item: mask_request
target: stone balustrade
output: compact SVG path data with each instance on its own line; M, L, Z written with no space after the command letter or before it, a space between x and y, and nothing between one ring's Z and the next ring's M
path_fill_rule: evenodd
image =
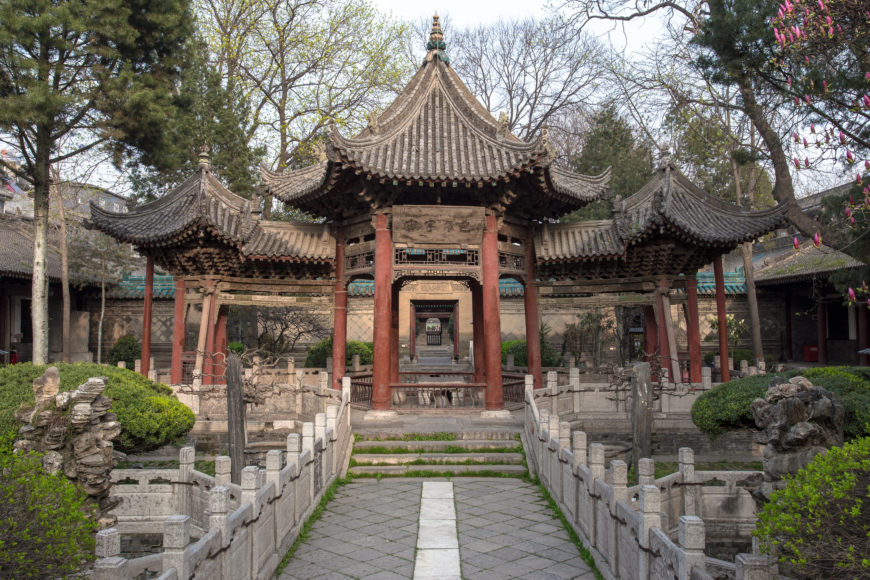
M217 457L213 477L194 470L194 448L181 449L178 469L129 469L113 471L113 496L122 499L116 511L118 526L98 533L97 556L93 576L95 580L126 580L147 572L161 580L200 578L238 580L271 577L308 518L333 480L346 473L352 441L350 422L349 387L344 387L340 405L327 407L326 412L317 415L314 423L304 423L301 434L288 434L286 451L274 450L267 453L265 470L254 466L244 467L239 486L230 482L230 457ZM120 556L120 537L122 533L163 533L163 552L131 560Z
M628 486L628 466L624 461L614 460L605 466L605 447L600 443L588 443L586 432L571 430L570 424L546 408L539 408L537 392L527 386L525 396L524 441L529 468L535 472L594 558L599 571L609 580L693 579L702 580L713 577L707 570L708 561L717 578L734 578L738 580L767 580L772 577L767 557L740 553L733 564L709 558L705 552L710 532L745 533L755 526L755 506L748 491L738 486L738 482L754 472L696 471L692 448L680 449L678 472L656 479L653 459L641 459L638 464L637 485Z

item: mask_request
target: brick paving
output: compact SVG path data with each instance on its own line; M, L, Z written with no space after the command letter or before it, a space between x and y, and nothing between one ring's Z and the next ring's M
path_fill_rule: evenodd
M535 486L517 479L485 478L453 478L457 528L462 578L470 580L545 579L568 579L593 580L594 576ZM313 526L309 539L301 545L279 580L336 579L356 578L373 579L405 579L413 577L420 511L422 479L384 479L379 482L375 480L358 480L339 488L318 522Z

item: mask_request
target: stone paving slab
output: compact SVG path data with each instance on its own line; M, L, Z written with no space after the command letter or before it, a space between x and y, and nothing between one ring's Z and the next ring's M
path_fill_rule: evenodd
M558 520L553 515L548 505L537 487L521 480L476 478L472 479L454 478L454 484L462 577L469 580L505 580L515 578L529 579L534 578L558 580L574 579L593 580L595 575L579 556L579 552Z
M595 575L580 557L576 547L549 508L537 487L517 479L485 478L453 478L451 483L441 479L403 479L358 480L340 487L321 518L312 528L309 539L301 545L279 580L326 578L409 579L414 577L416 562L420 578L462 578L468 580L508 580L514 578L560 580L572 579L593 580ZM420 534L421 499L423 495L435 501L432 516L443 517L448 514L448 502L454 502L455 520L453 540L448 547L447 520L425 519L426 527L438 528L440 523L447 526L429 540L424 529ZM441 558L456 549L457 536L461 573L455 574L455 558Z

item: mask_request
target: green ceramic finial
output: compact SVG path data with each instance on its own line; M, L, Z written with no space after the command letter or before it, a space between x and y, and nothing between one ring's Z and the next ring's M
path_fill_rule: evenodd
M426 58L426 62L432 60L432 57L437 57L446 64L449 64L449 59L445 52L446 48L446 44L443 39L443 35L439 21L439 17L436 13L433 17L433 22L429 40L426 45L427 50L429 51Z

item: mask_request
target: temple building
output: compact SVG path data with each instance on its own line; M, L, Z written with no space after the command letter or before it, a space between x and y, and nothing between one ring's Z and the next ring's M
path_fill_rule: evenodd
M405 404L426 383L399 371L400 308L414 337L418 324L440 334L447 311L459 322L457 306L410 293L425 281L448 281L470 295L473 372L437 386L444 392L469 390L468 403L493 411L522 396L522 385L503 376L501 354L500 281L508 279L522 288L529 371L537 388L542 385L538 296L555 295L606 304L629 304L644 307L644 352L657 354L666 373L687 382L701 382L701 350L698 317L696 271L714 262L720 322L724 326L724 286L720 256L785 224L784 207L752 213L709 196L693 184L665 157L653 177L640 191L625 199L611 198L611 218L563 225L558 218L591 202L609 198L609 172L589 177L558 167L546 130L530 143L515 137L477 101L450 65L436 15L422 66L394 102L353 139L332 128L318 162L302 169L280 172L262 169L264 191L284 203L325 219L319 225L262 220L258 200L246 200L227 190L212 174L206 154L190 179L159 200L120 214L92 205L93 226L136 249L147 258L149 274L156 264L176 278L172 383L182 382L186 323L191 307L201 303L203 314L192 361L194 381L220 382L211 353L226 352L226 322L229 305L331 304L333 311L333 385L344 377L349 284L373 284L373 371L363 382L372 409L384 410ZM689 362L678 361L670 301L672 292L686 293ZM149 329L151 289L146 288L145 329ZM143 336L143 366L147 367L150 336Z

